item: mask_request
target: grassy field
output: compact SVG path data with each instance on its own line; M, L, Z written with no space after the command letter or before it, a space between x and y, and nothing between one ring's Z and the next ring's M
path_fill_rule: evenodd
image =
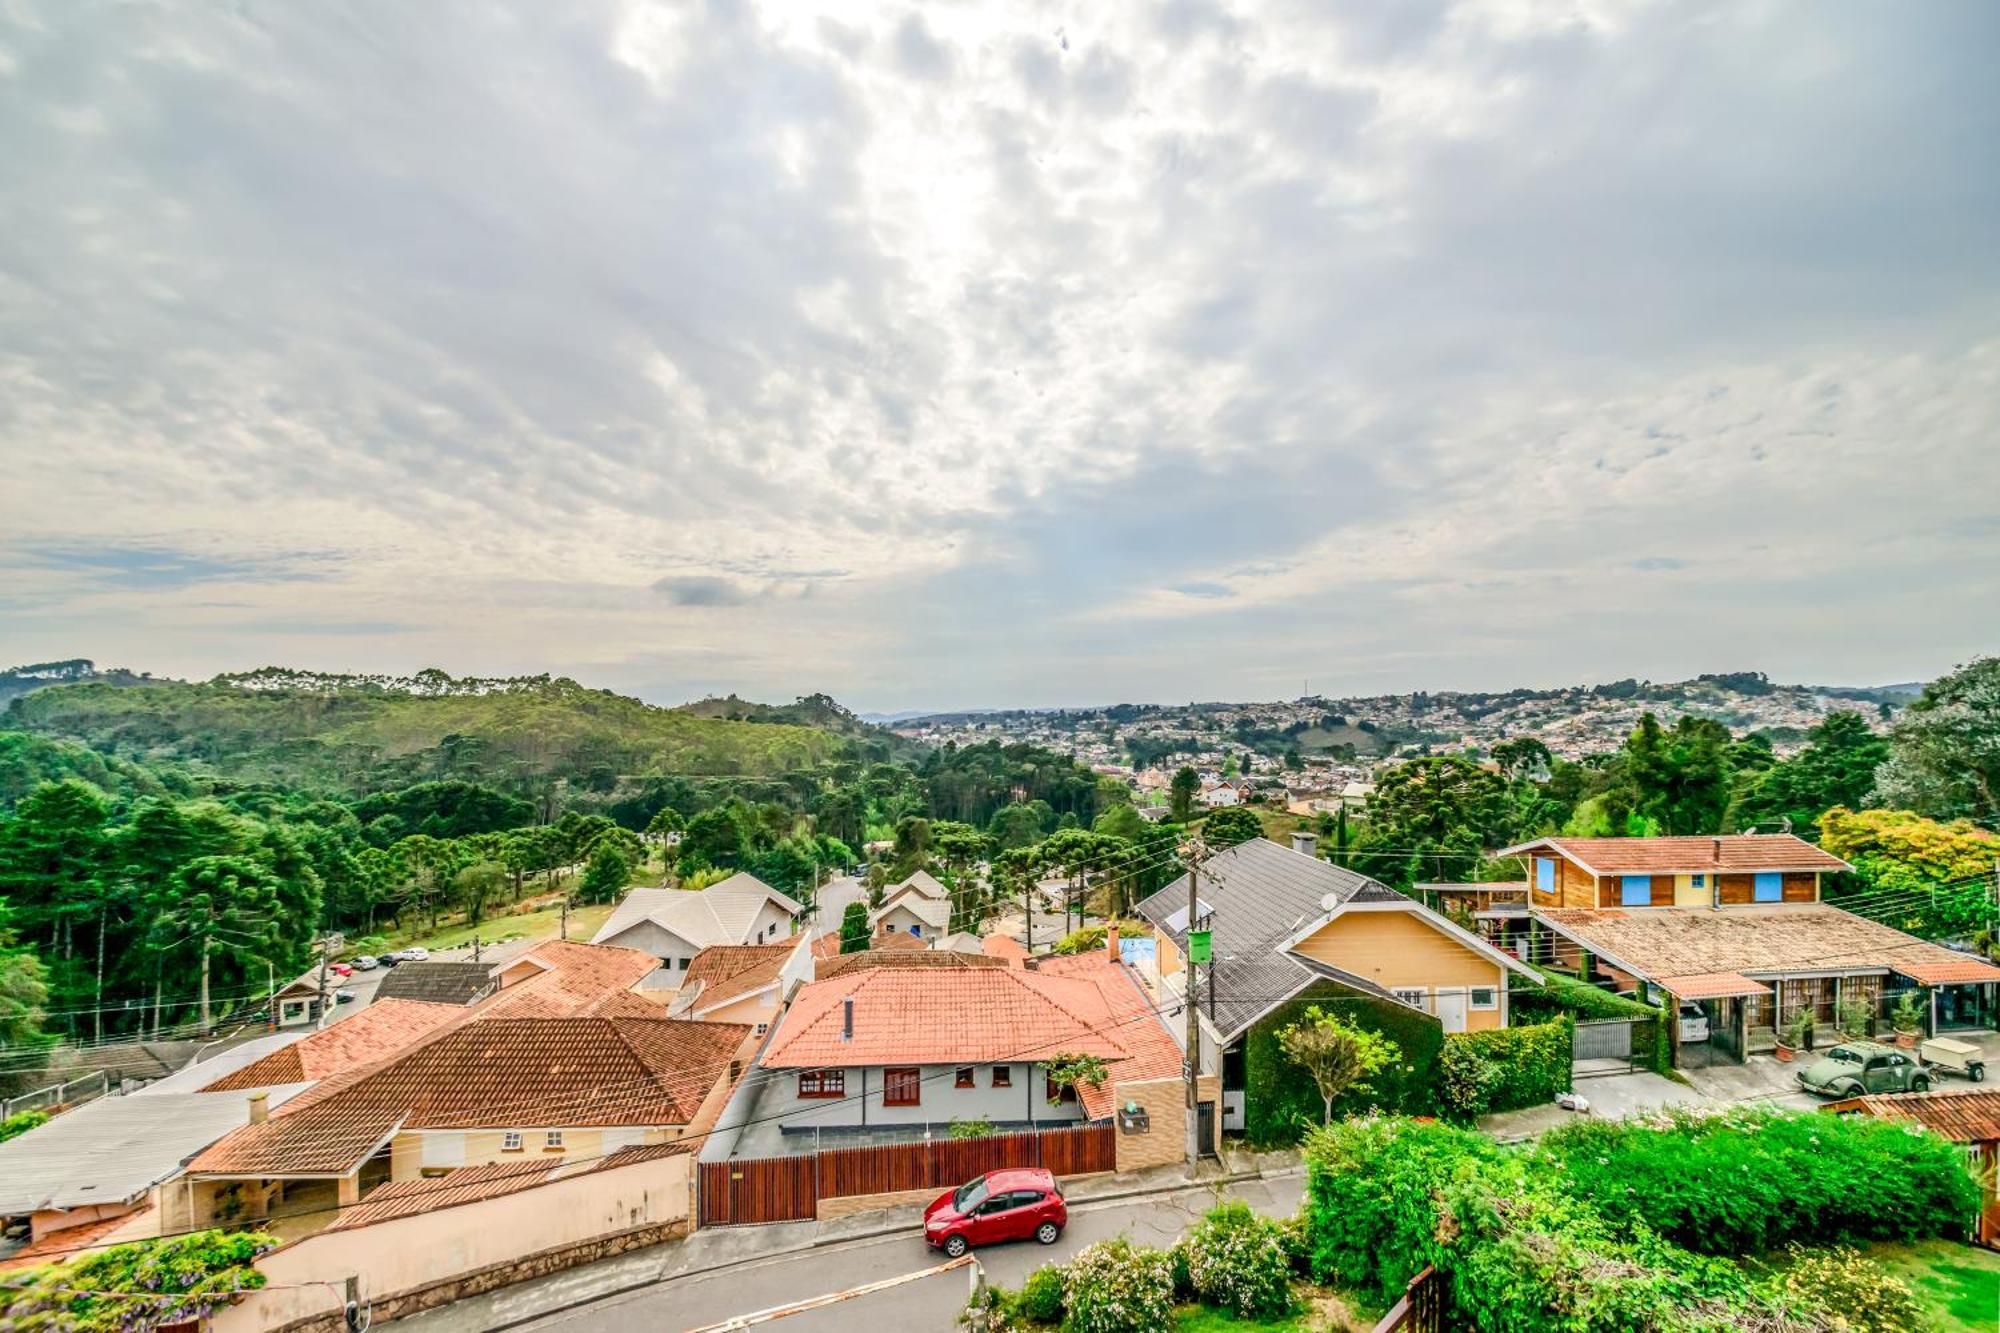
M1946 1333L1991 1333L2000 1326L2000 1253L1972 1246L1942 1241L1932 1241L1906 1245L1877 1245L1863 1251L1872 1259L1905 1281L1931 1310Z
M530 900L523 904L533 910L505 915L490 914L477 927L462 920L443 920L435 931L422 923L412 922L409 928L386 935L385 951L420 946L434 951L468 945L475 934L487 945L513 940L555 938L561 929L561 911L555 900ZM615 903L573 907L569 915L569 939L587 941L612 913Z

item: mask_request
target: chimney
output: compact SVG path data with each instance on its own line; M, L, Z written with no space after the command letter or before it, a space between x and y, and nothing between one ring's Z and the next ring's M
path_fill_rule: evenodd
M248 1123L254 1125L264 1123L269 1117L269 1098L267 1090L257 1090L248 1095Z
M1291 838L1293 850L1310 857L1316 856L1317 834L1300 831L1292 833Z
M843 1012L841 1040L846 1041L852 1040L854 1032L854 1001L852 997L847 997L842 1000Z
M1119 925L1114 921L1108 925L1106 933L1106 943L1107 953L1110 959L1114 963L1121 961Z

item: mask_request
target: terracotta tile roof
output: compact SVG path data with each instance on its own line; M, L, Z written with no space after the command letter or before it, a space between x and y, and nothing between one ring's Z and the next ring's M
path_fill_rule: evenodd
M955 951L924 949L877 949L819 959L815 963L815 980L821 981L859 971L878 968L935 969L990 968L1009 966L1004 959Z
M2000 980L2000 969L1825 904L1799 904L1717 909L1535 909L1532 915L1622 970L1632 971L1650 980L1730 972L1756 977L1850 971L1883 968L1923 981L1922 974L1935 969L1977 980Z
M712 1008L777 982L784 965L796 947L796 940L777 944L712 946L701 951L691 962L682 982L683 990L699 987L692 1006L697 1010Z
M9 1272L72 1259L82 1248L103 1242L114 1233L132 1224L143 1214L150 1211L154 1205L148 1201L127 1212L49 1233L0 1259L0 1272Z
M1824 1112L1860 1112L1884 1118L1919 1123L1956 1143L2000 1141L2000 1090L1953 1088L1922 1093L1857 1097L1826 1104Z
M276 1110L263 1124L246 1125L200 1154L187 1168L192 1174L337 1175L351 1171L399 1129L649 1126L687 1125L751 1031L746 1025L653 1018L488 1018L458 1025L409 1051L322 1083Z
M398 999L378 999L361 1010L202 1087L201 1092L239 1091L290 1083L317 1081L381 1059L422 1040L446 1024L463 1018L463 1007Z
M572 1177L693 1152L693 1143L630 1146L595 1160L551 1164L543 1161L510 1162L455 1169L444 1176L384 1184L373 1191L359 1204L348 1206L327 1230L346 1230L495 1198Z
M1741 834L1717 836L1546 838L1504 849L1496 855L1513 855L1539 848L1550 848L1596 873L1702 873L1769 870L1834 871L1850 869L1849 864L1792 834Z
M591 1015L614 1003L610 997L630 990L659 966L657 959L642 951L574 942L552 941L543 943L500 970L504 972L527 963L540 963L543 970L504 988L472 1008L477 1017L559 1017Z
M2000 968L1975 958L1959 957L1898 964L1895 970L1924 985L1968 984L2000 981Z
M1116 1079L1172 1076L1181 1067L1179 1048L1128 971L1098 953L1067 959L1063 976L1004 966L932 968L876 967L813 983L800 991L759 1063L770 1068L848 1067L891 1064L981 1064L1034 1060L1059 1054L1097 1054L1111 1065L1112 1077L1099 1089L1082 1090L1085 1108L1094 1118L1108 1113ZM844 1000L854 1000L854 1037L842 1040Z
M1679 1000L1697 1000L1762 995L1771 993L1773 987L1733 972L1722 972L1655 978L1659 985Z
M995 934L989 934L982 939L982 949L989 956L1012 962L1024 960L1029 957L1028 951L1022 943L1010 936Z

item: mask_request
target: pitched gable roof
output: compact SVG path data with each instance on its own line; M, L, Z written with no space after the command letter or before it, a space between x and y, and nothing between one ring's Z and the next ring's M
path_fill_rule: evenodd
M914 893L925 897L943 900L948 899L949 893L945 885L924 870L920 869L889 890L885 897L885 903L904 893Z
M463 1005L473 1003L498 987L497 975L492 964L475 962L426 961L405 963L395 967L382 977L376 989L374 1004L390 998L442 1004Z
M1519 855L1546 847L1595 874L1642 873L1712 873L1786 870L1799 871L1840 871L1852 868L1846 862L1790 833L1705 836L1542 838L1500 850L1495 856Z
M885 900L882 906L870 912L869 917L871 924L879 922L897 910L905 911L923 924L938 930L945 930L949 924L951 909L948 901L913 893L906 893L892 900Z
M239 1091L285 1084L317 1081L376 1061L406 1048L462 1015L459 1006L425 1003L403 999L377 999L360 1011L204 1085L202 1092Z
M1302 928L1326 915L1330 904L1412 901L1377 881L1262 838L1255 838L1211 856L1202 866L1198 897L1211 910L1217 998L1212 1021L1226 1043L1247 1029L1265 1013L1313 981L1316 974L1285 953L1284 946ZM1135 911L1183 950L1187 929L1188 884L1186 875L1139 903Z
M463 1023L409 1051L319 1084L276 1111L263 1123L245 1126L198 1156L188 1167L191 1174L288 1176L343 1175L357 1167L400 1129L671 1126L689 1123L750 1032L746 1025L649 1018L488 1018Z
M593 938L592 943L606 943L647 920L696 946L743 943L749 936L759 910L769 901L795 917L805 911L802 904L746 872L741 872L699 891L657 888L632 888Z
M476 1017L555 1017L601 1015L628 1008L626 993L658 967L657 959L641 951L610 946L563 941L546 941L499 970L502 976L520 970L531 974L475 1005L471 1012Z
M698 1014L778 983L787 961L797 947L796 942L788 941L780 944L709 946L692 960L682 982L682 991L693 992L692 1011Z
M1910 1094L1860 1096L1827 1104L1821 1110L1832 1113L1861 1112L1882 1118L1919 1123L1955 1143L1974 1143L2000 1141L2000 1090L1954 1088Z
M853 972L885 967L931 969L968 968L1006 966L1005 960L982 954L972 954L961 951L927 949L910 936L890 936L889 940L911 940L916 947L875 948L848 954L817 958L815 965L815 980L825 980Z

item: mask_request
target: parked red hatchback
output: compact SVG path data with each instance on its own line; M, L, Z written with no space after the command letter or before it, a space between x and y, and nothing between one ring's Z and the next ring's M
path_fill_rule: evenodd
M956 1259L970 1248L1002 1241L1033 1238L1043 1244L1053 1244L1067 1224L1067 1211L1062 1189L1048 1170L1037 1168L1012 1168L990 1172L933 1201L924 1212L925 1243Z

